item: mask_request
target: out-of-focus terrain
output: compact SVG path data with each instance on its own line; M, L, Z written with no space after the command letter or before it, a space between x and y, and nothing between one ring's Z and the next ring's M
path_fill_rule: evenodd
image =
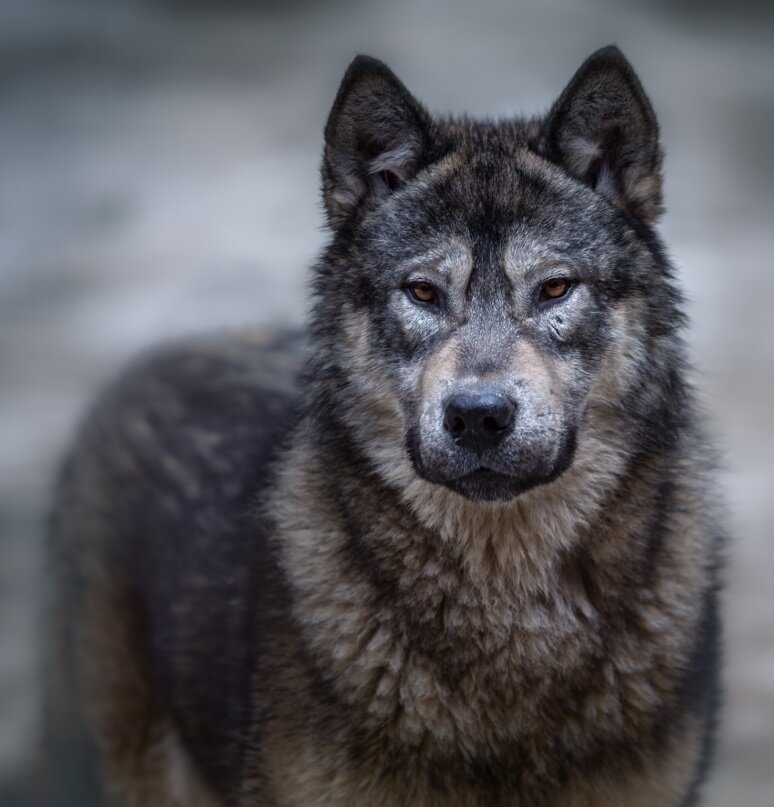
M668 212L661 225L690 300L691 340L709 420L728 461L725 483L732 536L726 600L726 703L716 771L706 796L712 807L771 807L774 803L774 485L774 328L770 311L774 294L774 157L774 17L764 4L687 3L548 0L432 3L427 0L313 3L162 2L78 0L29 0L0 4L0 783L19 779L35 748L42 688L43 606L47 595L43 522L56 463L90 397L131 354L168 336L253 323L300 323L305 309L306 269L324 240L317 176L322 126L343 70L356 51L385 59L432 110L501 116L545 109L586 55L601 45L616 41L635 65L660 117L666 154Z

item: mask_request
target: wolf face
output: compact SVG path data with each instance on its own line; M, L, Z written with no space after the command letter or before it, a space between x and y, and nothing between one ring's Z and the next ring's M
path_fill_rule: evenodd
M504 500L557 478L572 464L576 448L590 429L589 403L596 387L621 402L637 388L637 375L648 368L643 356L622 362L630 332L657 331L660 323L678 320L668 276L660 269L649 227L660 208L660 156L655 118L636 77L619 51L609 47L589 58L544 120L510 123L433 120L385 66L360 56L346 74L327 125L323 177L325 204L335 236L317 274L316 334L329 345L327 361L340 377L339 412L366 451L411 462L414 474L475 500ZM643 307L661 304L655 323L643 315ZM338 331L329 322L344 322Z

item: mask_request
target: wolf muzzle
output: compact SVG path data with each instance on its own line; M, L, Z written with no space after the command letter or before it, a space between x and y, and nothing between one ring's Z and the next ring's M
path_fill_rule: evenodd
M517 404L509 397L495 389L483 389L478 391L468 391L455 394L448 399L444 411L444 427L456 444L463 448L476 451L478 454L487 449L495 448L512 430Z

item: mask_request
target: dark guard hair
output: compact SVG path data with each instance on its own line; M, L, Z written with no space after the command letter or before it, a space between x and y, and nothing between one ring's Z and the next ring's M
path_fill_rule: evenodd
M346 72L326 126L321 185L332 237L314 270L309 352L298 382L301 350L294 341L227 338L167 351L135 367L103 399L85 426L63 476L55 529L66 577L66 633L91 734L97 738L110 788L131 804L258 805L363 804L643 807L693 804L708 763L717 702L719 543L711 451L700 425L685 359L683 301L654 225L662 205L661 154L654 112L627 60L612 46L589 57L545 117L497 122L433 118L382 62L360 56Z
M547 156L644 223L651 225L662 211L662 155L658 140L658 128L654 112L632 68L617 48L610 47L598 51L585 62L552 108L544 125L544 146Z

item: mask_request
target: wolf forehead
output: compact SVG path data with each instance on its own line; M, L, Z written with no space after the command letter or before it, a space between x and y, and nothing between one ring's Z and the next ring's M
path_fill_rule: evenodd
M554 251L574 252L584 245L600 241L600 234L591 232L591 226L610 225L612 233L605 240L613 244L615 237L615 217L590 190L571 179L524 145L482 154L466 140L458 144L453 142L444 156L417 173L413 181L392 194L383 204L384 215L367 217L363 222L362 230L366 235L378 233L383 236L398 228L405 237L420 241L439 233L471 247L496 244L502 249L525 241L531 232L539 230L546 243L552 242ZM468 129L475 131L478 126L489 128L489 124L471 122Z
M368 185L361 200L363 214L358 223L361 234L387 237L392 230L399 230L407 246L439 233L475 248L477 244L498 244L502 249L511 241L524 241L531 231L539 230L546 241L554 241L554 249L572 252L586 244L600 241L600 229L609 226L611 235L605 241L613 242L622 223L615 210L590 187L580 182L545 158L538 150L534 122L495 122L464 119L460 121L443 120L434 122L433 131L438 145L428 148L426 163L399 177L390 177L390 167L366 175Z

